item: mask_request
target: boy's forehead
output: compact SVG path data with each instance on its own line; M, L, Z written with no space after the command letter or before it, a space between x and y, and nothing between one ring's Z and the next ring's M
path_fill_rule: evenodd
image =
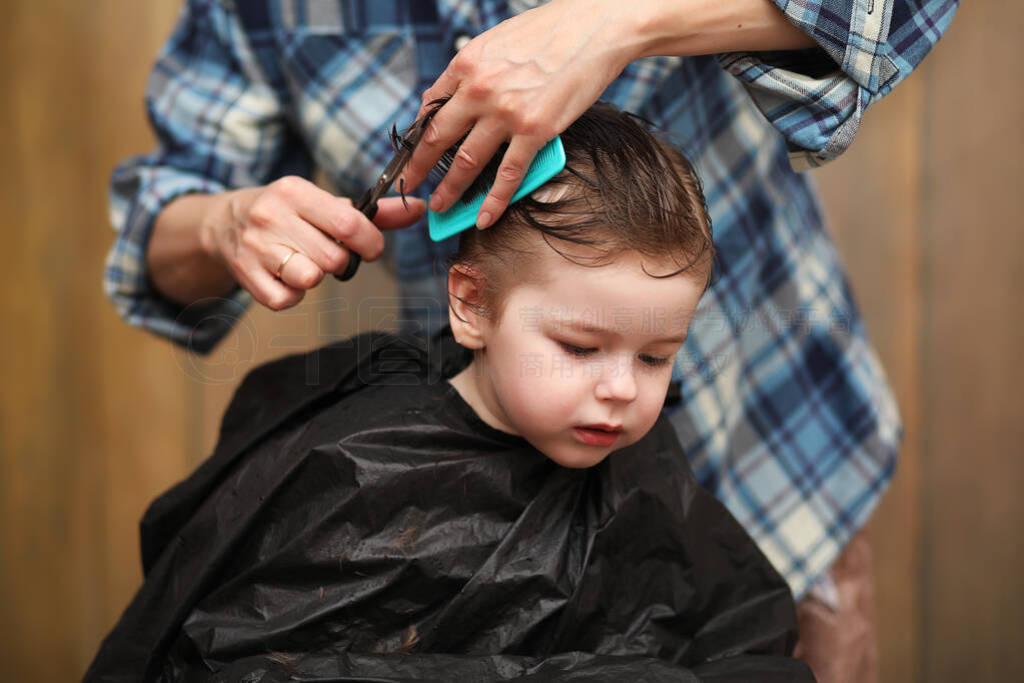
M537 259L533 266L541 276L526 289L527 295L520 300L516 313L522 323L541 325L548 329L613 336L630 334L661 335L680 341L695 311L701 288L692 275L682 274L662 279L652 277L649 272L659 272L651 262L635 252L629 252L604 265L588 266L572 262L547 248L548 253Z
M656 279L652 275L674 273L687 264L689 256L666 252L662 255L652 256L627 248L615 252L601 238L602 231L612 234L621 232L602 224L589 227L588 238L595 239L596 246L575 243L568 240L546 235L538 230L527 230L520 234L520 245L529 256L528 266L542 279L556 279L560 276L571 277L582 267L590 270L607 268L620 269L625 273L637 278ZM690 273L678 273L684 277L706 278L710 264L698 257Z
M560 308L552 307L545 310L534 309L539 322L550 330L615 338L634 335L657 337L659 341L682 343L685 339L687 327L694 313L693 309L685 306L638 305L633 307L623 306L604 307L600 306L575 308L571 307Z
M562 292L571 284L587 280L600 281L614 281L621 285L630 285L631 292L658 289L658 283L666 283L669 289L682 278L700 278L697 272L685 272L669 277L655 277L660 273L673 273L681 267L677 261L668 256L661 258L646 256L634 250L624 250L618 253L609 253L606 249L566 242L553 238L547 239L538 233L531 237L539 244L531 244L529 266L537 277L534 281L541 282L553 293Z

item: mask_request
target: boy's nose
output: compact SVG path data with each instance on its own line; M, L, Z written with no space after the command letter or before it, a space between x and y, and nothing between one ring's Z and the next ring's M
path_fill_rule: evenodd
M601 376L595 388L595 396L600 400L612 400L626 402L631 402L637 398L637 387L631 363L631 358L627 357L616 362L607 364L604 368Z

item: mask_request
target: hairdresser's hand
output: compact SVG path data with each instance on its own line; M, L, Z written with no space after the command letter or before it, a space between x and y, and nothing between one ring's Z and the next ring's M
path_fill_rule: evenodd
M337 197L301 177L286 177L262 187L249 188L227 193L201 225L200 239L205 251L221 261L237 282L262 304L276 311L299 304L306 291L316 286L327 273L342 273L348 264L350 250L357 251L366 262L378 259L384 248L382 229L400 228L412 224L422 216L425 208L422 200L409 197L406 209L400 197L382 198L373 223L355 208L349 199Z
M432 87L423 94L424 105L447 94L453 95L433 119L405 172L407 189L419 185L443 153L471 129L450 170L431 197L431 210L445 211L471 183L504 141L511 143L498 170L496 181L478 214L478 226L487 227L503 213L538 150L582 114L637 54L639 47L630 40L636 19L631 13L631 4L615 0L556 0L516 16L483 33L464 46Z

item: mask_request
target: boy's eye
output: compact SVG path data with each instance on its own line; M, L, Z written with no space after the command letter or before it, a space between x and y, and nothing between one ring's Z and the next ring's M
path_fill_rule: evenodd
M563 349L564 350L572 355L577 356L584 357L596 352L597 348L590 348L578 346L564 342L558 342Z
M645 354L641 354L640 357L641 362L651 367L661 367L667 364L672 360L668 357L658 357Z

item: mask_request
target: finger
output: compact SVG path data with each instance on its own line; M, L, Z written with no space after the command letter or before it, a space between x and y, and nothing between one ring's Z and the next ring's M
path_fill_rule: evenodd
M412 191L424 180L446 150L460 140L476 121L476 112L468 98L461 97L457 94L440 109L427 126L410 160L400 176L404 179L406 191Z
M536 154L547 141L525 136L517 136L512 139L499 167L493 186L482 204L477 216L477 227L486 228L493 224L504 212L522 181Z
M317 284L323 276L323 271L305 254L299 249L289 244L276 243L272 245L264 252L259 255L265 270L273 277L289 287L296 289L309 289Z
M453 65L456 63L454 58L434 83L423 94L421 100L421 105L416 117L418 119L429 111L434 106L433 103L442 98L451 96L455 93L462 77L455 75Z
M255 300L272 310L278 311L295 305L301 301L304 296L305 290L294 288L277 279L258 258L253 257L244 263L235 272L236 277L243 288L252 294Z
M300 251L294 253L280 270L278 279L289 287L300 290L309 290L316 286L322 279L325 273L316 263Z
M378 228L353 206L349 198L337 197L305 180L293 179L298 181L284 184L279 191L296 218L288 223L288 232L279 232L285 243L300 242L305 254L325 271L338 272L346 267L349 259L347 250L352 249L371 262L378 258L384 247L384 239ZM314 229L334 242L336 248L319 241L304 228L304 224L308 224Z
M447 173L433 193L430 200L430 209L435 212L443 212L452 206L484 168L505 139L506 130L498 124L486 125L481 123L474 127L465 141L461 144Z
M418 221L425 214L426 204L422 199L407 196L404 203L401 197L387 197L378 201L378 211L373 220L374 225L382 230L388 230L406 227Z
M348 199L334 197L328 193L329 200L297 204L295 208L299 217L340 243L346 248L356 251L363 257L371 261L378 258L384 247L384 239L379 229L359 211L354 208Z
M288 230L283 241L298 250L314 264L323 274L329 272L334 273L343 272L350 259L348 248L340 244L327 234L314 226L297 215L292 215L288 225ZM306 276L312 277L307 271Z

